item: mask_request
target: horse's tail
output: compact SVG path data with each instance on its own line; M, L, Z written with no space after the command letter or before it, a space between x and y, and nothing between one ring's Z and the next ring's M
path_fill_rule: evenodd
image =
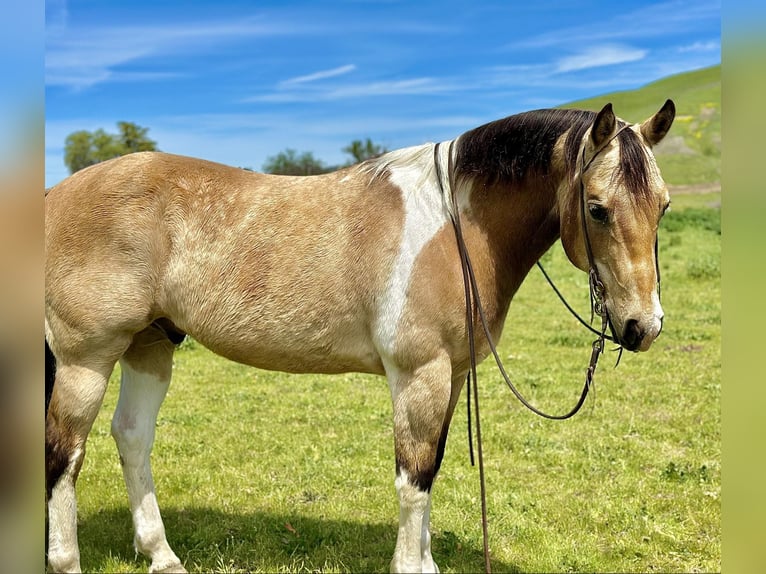
M46 338L45 345L45 414L47 415L54 385L56 368L56 359L52 352Z

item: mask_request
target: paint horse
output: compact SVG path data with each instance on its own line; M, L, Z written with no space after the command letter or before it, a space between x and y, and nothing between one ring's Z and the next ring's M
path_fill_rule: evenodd
M117 360L121 365L121 386L111 428L118 449L133 518L136 548L151 560L150 572L184 572L183 565L166 540L149 463L158 411L170 384L174 347L188 334L219 355L256 367L298 373L336 373L354 371L386 375L392 398L399 524L391 571L438 572L430 547L431 488L442 461L450 422L469 368L468 333L460 258L450 218L458 211L491 334L499 337L511 300L533 264L559 237L572 264L587 271L585 234L605 289L613 338L628 350L646 351L661 331L663 313L656 288L655 237L670 197L650 149L665 136L676 114L671 100L641 124L628 124L616 117L610 104L597 113L577 110L541 110L519 114L478 127L435 149L433 143L399 150L329 174L307 177L272 176L164 153L136 153L86 168L50 189L46 197L46 472L49 568L54 571L79 571L75 485L84 458L86 441ZM484 336L475 341L480 359L489 353Z

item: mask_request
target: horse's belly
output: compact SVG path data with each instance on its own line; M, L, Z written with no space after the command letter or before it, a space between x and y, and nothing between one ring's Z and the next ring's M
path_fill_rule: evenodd
M241 300L232 305L233 294L212 294L204 301L178 301L166 315L174 324L213 352L235 361L264 369L300 373L322 373L363 372L383 374L383 366L360 308L346 303L343 309L331 304L332 296L310 302L300 297L283 296L258 298L249 301Z
M308 336L287 338L278 334L267 334L260 332L258 337L222 338L216 335L208 336L204 333L194 338L214 352L237 362L264 369L296 373L326 373L361 372L377 374L383 374L384 370L379 356L371 344L365 344L364 337L353 340L353 336L348 335L329 337L317 342L314 337Z

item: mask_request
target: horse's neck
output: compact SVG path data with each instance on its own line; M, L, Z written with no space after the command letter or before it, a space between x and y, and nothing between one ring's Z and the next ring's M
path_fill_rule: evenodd
M559 237L559 220L556 195L559 182L541 177L541 181L531 181L508 188L497 186L468 190L470 206L466 210L467 220L480 231L474 239L477 249L484 250L496 268L491 274L497 284L498 294L501 298L510 300L531 268Z

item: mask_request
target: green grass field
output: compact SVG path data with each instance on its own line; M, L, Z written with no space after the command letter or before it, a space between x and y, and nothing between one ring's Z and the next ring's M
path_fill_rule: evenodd
M720 347L720 209L714 207L717 197L679 196L663 222L660 236L665 329L648 354L626 354L616 370L609 351L598 366L596 393L572 421L552 422L539 419L518 404L488 361L479 370L493 569L498 572L606 571L615 572L699 572L720 570ZM386 572L395 542L398 511L395 493L390 397L384 378L353 374L333 376L295 376L256 370L223 360L191 341L177 353L174 380L159 418L153 461L158 494L170 542L189 570L208 572ZM592 338L567 313L534 269L514 300L499 351L521 390L542 409L562 412L579 396ZM115 446L108 431L119 388L116 372L90 439L88 454L78 485L82 566L92 572L129 572L148 569L148 562L133 552L130 515ZM441 474L435 486L432 519L434 555L444 573L482 570L478 472L468 461L464 407L455 416ZM587 306L586 277L570 265L557 243L543 261L569 299L584 312Z

